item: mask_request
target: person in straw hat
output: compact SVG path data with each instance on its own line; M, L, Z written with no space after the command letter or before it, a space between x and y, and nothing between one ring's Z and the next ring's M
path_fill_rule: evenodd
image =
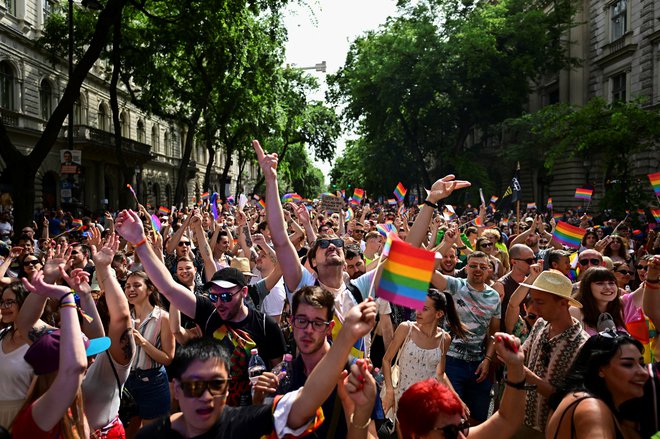
M569 279L556 269L540 272L533 271L518 287L528 289L539 316L522 348L525 354L526 380L527 385L525 418L524 423L516 437L525 438L543 438L548 416L548 399L563 383L581 347L589 337L583 330L579 322L569 314L569 306L581 307L581 303L571 297L572 285Z

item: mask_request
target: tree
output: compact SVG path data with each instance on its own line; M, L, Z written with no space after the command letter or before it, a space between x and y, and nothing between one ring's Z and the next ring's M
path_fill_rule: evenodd
M0 122L0 142L3 146L0 150L0 155L6 163L5 174L15 190L20 188L22 196L14 198L14 216L16 225L31 224L33 214L35 198L35 178L39 168L54 145L63 123L80 93L80 88L90 70L107 44L108 33L114 22L116 16L121 14L128 0L108 0L98 16L92 37L87 42L87 48L76 64L61 99L48 121L44 130L32 149L28 154L23 154L12 142L1 119Z

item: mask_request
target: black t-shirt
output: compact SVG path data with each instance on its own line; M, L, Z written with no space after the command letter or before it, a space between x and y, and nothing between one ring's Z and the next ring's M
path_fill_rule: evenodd
M258 439L273 432L273 424L272 407L268 405L260 405L258 406L236 407L225 406L218 422L207 432L193 438L198 439L239 438L243 439L253 438ZM165 416L141 429L136 435L136 439L149 439L153 438L168 439L180 439L185 438L180 433L172 429L169 416Z
M249 334L252 339L256 344L260 355L265 362L283 356L285 352L285 340L278 324L269 317L258 311L248 308L248 316L240 322L229 322L222 320L217 312L214 304L206 296L197 296L196 305L195 321L200 327L205 336L213 336L213 333L224 324L235 330L242 330Z

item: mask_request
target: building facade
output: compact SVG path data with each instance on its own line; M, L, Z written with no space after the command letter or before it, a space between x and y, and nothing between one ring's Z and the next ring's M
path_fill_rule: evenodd
M119 191L123 190L115 147L109 89L109 76L112 69L102 60L98 60L88 75L73 110L73 149L68 144L67 121L63 126L57 142L40 168L36 182L37 196L34 209L49 208L68 204L95 212L119 209ZM0 115L14 145L24 152L29 152L39 137L63 93L68 81L68 65L65 59L54 65L34 43L42 34L45 20L58 3L47 0L0 0ZM172 205L177 176L187 133L186 127L144 112L130 103L126 93L120 92L120 114L123 155L127 165L135 170L134 186L141 202L155 207ZM194 143L186 182L188 203L202 191L208 155L203 145ZM211 179L211 191L218 191L218 179L227 157L220 151L216 156ZM239 185L249 192L256 178L257 167L248 162ZM233 158L229 174L228 194L234 191L239 173L237 156ZM65 151L72 150L75 167L65 166ZM10 191L13 196L20 196L20 189L1 184L0 192ZM6 168L5 164L0 158L0 172Z

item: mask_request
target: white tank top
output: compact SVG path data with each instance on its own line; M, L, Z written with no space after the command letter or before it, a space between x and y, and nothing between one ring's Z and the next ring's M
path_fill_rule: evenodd
M0 373L0 401L13 401L26 399L25 398L34 374L32 367L24 360L24 356L29 347L28 343L22 346L9 353L5 353L2 347L2 343L0 339L0 369L3 373Z

